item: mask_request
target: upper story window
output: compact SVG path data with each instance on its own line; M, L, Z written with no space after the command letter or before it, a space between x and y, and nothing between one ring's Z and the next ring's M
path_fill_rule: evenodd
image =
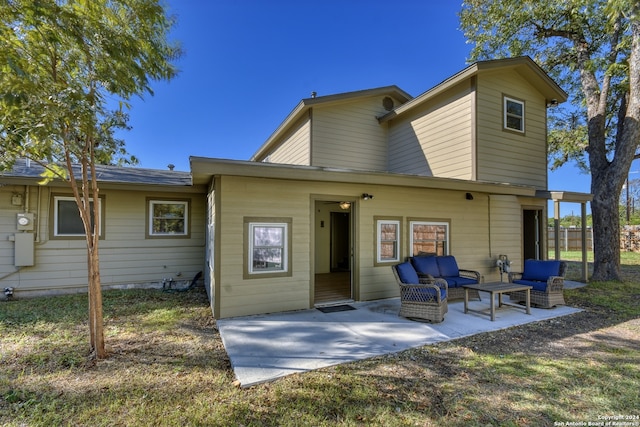
M149 200L148 209L148 236L153 237L188 236L189 232L189 203L185 200Z
M524 133L525 129L524 119L525 107L524 102L516 99L505 96L503 109L504 111L504 129Z
M54 218L53 237L67 238L68 237L81 237L85 236L85 230L75 198L71 196L54 196L53 200L54 206ZM102 235L102 200L98 199L98 207L99 235ZM94 200L90 199L91 220L93 226Z

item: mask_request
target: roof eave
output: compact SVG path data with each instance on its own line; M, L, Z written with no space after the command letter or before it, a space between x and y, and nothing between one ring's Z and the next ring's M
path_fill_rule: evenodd
M568 94L561 88L557 84L537 63L527 56L500 59L476 62L411 100L388 113L378 118L380 123L386 122L395 118L431 99L437 95L483 71L510 67L514 68L519 67L524 67L544 85L538 85L539 90L549 101L554 100L558 103L565 102L568 98Z
M533 187L499 183L471 181L447 178L420 176L371 171L359 171L343 169L307 166L290 165L198 157L191 157L190 161L194 184L199 185L206 185L216 176L238 176L273 179L283 179L305 181L315 181L375 185L387 185L465 191L476 191L497 194L512 195L532 197L536 196L536 189Z

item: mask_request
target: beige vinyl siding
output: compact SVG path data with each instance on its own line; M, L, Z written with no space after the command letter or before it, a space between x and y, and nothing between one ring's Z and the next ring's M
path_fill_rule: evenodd
M534 186L539 189L547 189L546 112L545 98L523 78L515 72L507 73L484 73L478 77L477 114L477 176L479 180ZM525 101L525 135L503 130L503 95Z
M483 276L493 273L489 267L490 249L488 223L488 195L478 193L474 195L474 200L465 200L465 192L378 186L371 190L375 195L374 200L360 203L361 221L360 248L360 296L362 300L385 298L397 295L397 285L393 277L390 266L375 266L374 253L375 249L373 216L402 217L401 259L411 256L409 240L411 220L441 221L449 222L450 239L449 246L450 254L456 256L459 267L480 271Z
M310 221L310 199L304 184L293 182L256 178L256 179L222 176L217 186L219 193L218 225L221 232L218 237L221 250L218 276L221 280L216 292L220 301L220 318L251 314L308 308L310 299ZM287 217L292 219L290 232L292 233L292 258L290 267L293 274L289 277L259 277L248 279L243 279L244 265L244 217L277 218Z
M4 287L12 286L11 276L7 276L16 271L14 264L14 243L8 239L17 232L17 224L16 215L25 209L21 206L15 206L11 204L11 198L14 193L24 193L24 186L0 186L0 284Z
M313 108L312 145L312 166L365 170L387 171L387 139L386 125L382 125L378 122L377 117L387 112L382 105L383 96L362 99L352 102L331 106L327 108L320 106Z
M473 179L474 166L473 161L473 123L472 119L473 99L470 83L465 82L436 97L418 110L410 118L393 121L389 128L389 171L391 172L464 179Z
M491 246L495 259L500 254L506 254L512 262L512 271L521 271L522 245L522 209L521 202L516 196L492 195L489 200L490 208ZM499 280L499 273L496 267L497 277L493 280ZM507 281L507 277L503 274L503 281Z
M218 276L220 280L216 290L220 304L218 318L310 308L313 304L313 276L315 269L314 233L318 219L314 217L316 200L349 200L353 202L352 214L355 229L354 254L355 300L371 300L398 296L398 288L389 265L377 265L375 261L375 228L374 217L402 217L401 259L409 256L409 223L411 219L450 222L450 253L456 256L460 267L479 271L487 281L500 279L494 264L498 254L506 253L514 259L519 255L520 239L521 208L517 197L496 197L485 193L473 192L474 200L467 200L463 191L438 190L378 185L363 186L356 184L222 176L216 186L220 202L218 216L220 234L216 243L221 249ZM244 240L243 217L277 218L287 217L292 219L292 273L290 277L243 279ZM374 194L375 199L364 201L360 197L363 192Z
M273 163L303 165L310 165L311 160L310 145L310 137L311 121L307 115L296 122L292 128L285 136L274 151L269 156L269 162Z
M102 190L101 194L104 198L104 238L99 241L101 277L102 286L116 286L161 283L163 278L189 283L196 273L204 269L205 225L205 194L162 193L112 190ZM51 191L50 187L42 187L38 193L38 186L31 186L30 211L36 212L38 229L35 250L35 266L24 267L18 272L4 279L2 285L16 287L16 292L27 291L45 291L69 289L84 289L87 284L86 243L84 239L60 239L49 240L49 228L52 224ZM190 198L190 238L145 238L147 197L170 200ZM5 243L5 238L0 243L0 254L12 254L1 258L0 271L10 270L13 263L13 242ZM15 215L3 208L0 212L0 222L15 221ZM55 188L53 194L67 193L67 188ZM0 191L5 198L5 191ZM3 232L8 228L2 227Z

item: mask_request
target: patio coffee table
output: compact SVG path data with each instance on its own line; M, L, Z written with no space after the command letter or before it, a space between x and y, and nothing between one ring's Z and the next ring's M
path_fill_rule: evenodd
M511 283L495 282L490 283L465 285L463 287L465 291L464 298L464 313L473 312L481 314L486 314L484 311L474 310L468 308L469 295L468 294L469 290L475 290L490 293L490 312L491 320L495 322L495 294L498 294L498 307L505 305L520 308L525 308L527 314L531 314L530 309L530 294L531 286L521 285ZM526 291L526 304L524 307L517 304L502 302L502 293L516 292L514 291Z

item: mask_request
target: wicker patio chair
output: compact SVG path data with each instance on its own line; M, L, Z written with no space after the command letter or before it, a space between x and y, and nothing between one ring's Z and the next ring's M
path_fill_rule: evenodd
M532 306L537 306L543 308L551 308L557 305L566 305L563 295L564 281L564 276L567 266L566 262L560 261L525 260L524 272L510 272L508 276L510 283L522 284L532 286L530 293L530 301ZM526 300L526 291L518 291L509 293L511 301L521 302Z
M442 279L433 279L425 278L419 279L410 262L404 263L392 266L394 276L400 288L400 299L401 305L399 315L406 318L420 320L426 320L435 323L442 322L448 310L447 295L448 290L446 281Z

